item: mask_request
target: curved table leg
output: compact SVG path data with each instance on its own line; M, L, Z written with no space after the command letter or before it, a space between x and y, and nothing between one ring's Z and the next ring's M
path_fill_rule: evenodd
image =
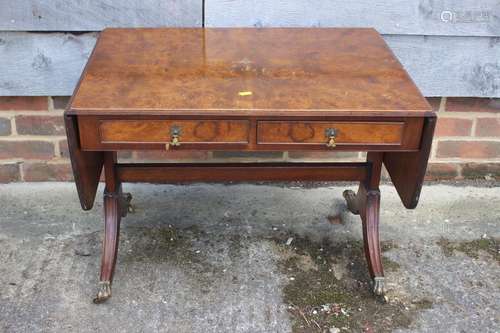
M384 277L379 239L379 218L380 196L380 192L377 190L369 190L363 197L363 202L360 214L362 220L363 228L364 250L370 274L373 280L373 291L375 295L382 296L384 293Z
M384 293L384 278L379 239L379 218L380 196L379 190L366 190L365 186L361 184L357 194L349 190L344 191L343 195L347 202L348 208L352 213L360 215L362 220L363 237L365 257L367 261L369 272L373 282L373 291L375 295L382 296Z
M100 281L98 287L98 292L96 298L92 301L97 304L105 301L111 297L111 286L116 262L119 240L120 221L123 213L122 203L123 201L121 193L114 193L105 191L104 196L105 233L103 245L103 250L101 260L101 266Z

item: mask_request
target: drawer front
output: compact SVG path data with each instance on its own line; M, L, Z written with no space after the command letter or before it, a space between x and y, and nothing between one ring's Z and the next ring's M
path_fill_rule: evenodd
M420 137L419 126L421 131L421 121L413 122L398 121L390 122L362 122L350 121L346 122L308 121L260 121L258 124L257 143L263 145L279 145L302 146L323 145L326 149L326 145L329 141L332 130L335 132L334 139L335 145L342 146L403 146L409 149L414 149L418 147Z
M206 120L202 121L198 120L101 120L99 126L100 143L165 143L170 141L174 133L177 133L180 143L218 143L222 144L227 143L234 143L243 144L248 143L249 131L249 122L245 120Z

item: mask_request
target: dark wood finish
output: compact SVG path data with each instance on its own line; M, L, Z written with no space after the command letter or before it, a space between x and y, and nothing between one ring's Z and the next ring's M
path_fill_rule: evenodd
M367 184L367 188L375 190L378 190L379 185L380 181L382 166L383 161L383 157L385 153L381 153L369 152L367 155L367 161L371 166L371 172L369 178L369 183Z
M84 210L90 210L93 206L103 165L103 152L94 152L82 151L80 144L79 145L77 120L75 116L65 116L65 124L67 136L68 146L73 172L75 182L81 206Z
M105 152L104 155L104 161L105 183L106 185L105 190L110 193L117 193L120 185L120 182L117 176L115 167L117 162L117 153L113 152Z
M79 140L80 135L79 130L79 117L69 114L69 107L64 113L64 117L67 139L68 148L75 182L81 206L83 210L90 210L93 206L104 162L104 152L88 152L84 151ZM75 97L75 94L79 87L83 79L86 75L89 64L87 63L78 82L73 95L70 100L69 104L70 106ZM94 47L90 56L91 58L95 52Z
M288 117L278 117L282 120L263 120L259 117L245 117L246 120L236 119L230 120L206 118L195 120L179 118L167 119L163 116L152 116L131 117L127 116L116 119L118 117L79 116L80 139L82 149L92 151L101 150L164 150L166 145L171 139L172 128L177 128L181 131L179 138L181 145L170 149L183 150L187 149L214 150L226 149L255 151L264 150L317 150L396 151L418 151L423 123L423 118L391 118L385 121L375 118L332 119L328 121L319 121L307 119L300 121L292 120ZM331 128L336 130L336 147L326 147L327 137L324 131Z
M116 263L119 240L120 221L124 211L121 189L121 183L117 176L115 167L117 160L116 153L112 152L107 152L104 156L104 166L106 185L104 193L104 220L105 224L102 256L101 259L101 268L99 288L96 298L94 299L94 303L101 303L107 300L111 295L111 287Z
M360 182L359 188L357 194L350 190L344 191L343 195L346 200L348 209L354 214L360 215L362 222L363 235L365 256L367 261L369 272L373 282L373 292L377 295L384 295L384 276L379 239L379 219L380 197L379 185L382 165L383 153L368 153L367 160L370 166L369 177Z
M314 181L356 180L360 183L358 192L344 191L349 211L361 215L365 254L375 294L383 294L384 281L379 241L380 176L383 162L386 166L405 206L412 209L416 205L429 155L435 121L431 108L378 33L372 29L284 29L107 29L103 31L90 58L66 112L66 124L73 168L82 206L85 210L92 206L101 168L105 164L106 191L104 196L105 228L100 287L96 303L110 298L118 245L120 218L126 215L132 196L122 193L121 182L143 182L164 183L214 181ZM151 150L239 150L252 151L269 150L368 151L366 163L227 163L117 164L115 151L132 149Z
M118 248L119 238L120 223L122 215L119 194L105 191L104 196L104 220L105 224L104 235L104 239L102 247L101 268L99 287L96 298L93 299L94 303L101 303L107 300L111 295L111 286L115 268Z
M436 117L426 117L424 127L421 139L420 149L415 152L400 153L392 152L385 152L383 162L400 197L405 207L409 209L413 209L417 206L426 171L428 161L431 149L433 135L436 123Z
M173 183L180 182L217 182L240 181L294 181L299 179L305 181L365 180L368 174L367 163L209 163L157 164L117 164L118 178L125 182Z
M80 115L146 114L217 115L288 115L293 112L301 116L320 115L351 116L421 116L432 113L430 107L379 34L373 29L354 28L286 29L182 29L163 28L159 29L106 29L101 34L82 81L68 112Z
M373 282L373 292L377 295L384 295L384 275L381 257L381 253L379 239L379 218L380 196L379 190L367 190L365 186L361 185L358 191L358 203L359 211L362 221L364 248L365 255L368 265L369 272Z

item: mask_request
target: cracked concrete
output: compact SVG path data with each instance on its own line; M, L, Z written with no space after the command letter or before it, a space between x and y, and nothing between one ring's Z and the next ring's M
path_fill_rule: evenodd
M261 185L125 185L125 190L133 193L136 212L122 220L121 240L112 298L105 304L95 306L92 302L98 277L102 228L102 197L98 197L93 211L85 212L80 209L74 185L68 183L0 184L0 332L93 332L98 331L163 332L315 332L321 329L302 325L284 301L291 298L284 293L291 281L289 273L281 269L285 253L276 249L290 237L308 239L312 248L319 248L325 239L332 244L361 240L360 218L348 213L341 195L344 186L310 188ZM392 245L383 255L395 265L386 272L389 303L408 313L408 320L384 322L377 331L412 332L498 332L500 325L500 266L491 252L479 250L477 258L458 251L446 254L438 243L443 238L453 244L486 238L498 241L500 234L500 188L438 185L424 186L418 209L409 211L403 208L393 187L385 185L381 187L381 240ZM334 276L340 279L363 280L367 273L350 276L345 268L356 264L362 273L364 258L350 258L340 252L334 256ZM374 308L366 306L362 327L380 327L369 319ZM369 295L354 288L348 293L355 293L361 308ZM344 331L355 331L355 323L346 318ZM424 300L427 306L417 306Z

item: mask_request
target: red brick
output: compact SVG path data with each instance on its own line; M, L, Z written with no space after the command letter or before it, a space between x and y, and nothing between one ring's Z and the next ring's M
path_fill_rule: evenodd
M25 181L69 181L73 180L73 176L70 163L59 164L38 162L36 163L28 163L24 162L22 168L23 168L24 178Z
M487 176L492 177L496 179L500 179L500 163L467 163L463 165L462 172L463 177L468 178L483 178Z
M0 118L0 136L6 136L11 134L11 120L7 118Z
M289 159L306 160L327 160L350 159L358 159L358 152L345 152L337 151L333 152L319 151L289 151L288 154Z
M427 101L431 106L433 111L438 111L440 106L441 100L443 98L439 97L426 97Z
M48 159L54 157L54 145L50 142L28 140L30 141L0 141L0 158L15 158L38 159Z
M22 115L15 118L16 126L18 134L23 135L65 135L65 129L63 120L63 116L44 116Z
M500 98L465 98L457 97L453 98L451 97L447 98L446 105L446 111L451 112L500 112Z
M66 158L70 158L69 154L69 150L68 146L67 141L66 139L59 141L59 148L61 156L61 157Z
M429 163L427 169L425 180L435 180L454 179L458 176L459 164L449 163Z
M0 183L7 183L12 182L19 181L21 177L20 176L19 164L17 163L9 163L5 164L0 164Z
M440 117L437 122L436 133L437 136L468 136L471 134L471 130L473 121L469 119L451 118L446 118Z
M438 143L437 152L437 157L450 158L496 158L500 157L500 142L488 141L442 141Z
M476 130L476 136L500 137L500 118L479 118L477 119Z
M19 110L42 111L48 109L48 101L47 97L16 96L15 97L5 96L0 96L0 110Z
M54 110L55 109L65 109L69 101L70 97L71 96L55 96L57 97L52 97Z
M136 151L134 156L138 159L143 160L161 160L165 161L172 160L206 160L209 156L208 151L189 151L184 151Z

